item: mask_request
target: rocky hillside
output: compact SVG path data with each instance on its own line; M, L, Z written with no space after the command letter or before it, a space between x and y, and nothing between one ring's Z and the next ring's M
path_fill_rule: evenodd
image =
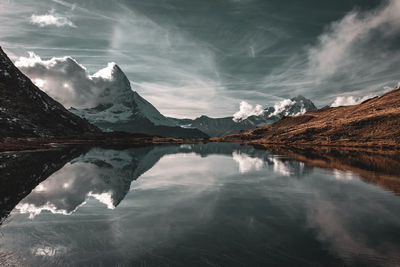
M82 134L88 132L99 132L98 128L92 125L85 120L69 112L59 103L54 100L34 85L29 78L19 71L0 47L0 139L8 137L18 138L21 137L45 137L72 136Z
M323 145L340 146L370 146L400 148L400 87L380 97L376 97L368 100L358 105L323 109L310 112L300 116L290 117L285 117L275 123L252 130L226 136L215 140L224 141L243 142L257 144Z

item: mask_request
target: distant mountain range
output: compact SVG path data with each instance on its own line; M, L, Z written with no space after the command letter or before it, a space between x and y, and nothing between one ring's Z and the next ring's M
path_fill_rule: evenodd
M341 146L395 148L400 150L400 86L398 88L379 97L374 97L356 105L326 108L310 112L300 116L284 118L272 124L261 127L251 130L233 134L220 138L215 138L215 141L236 142L261 145L268 145L275 144L286 145Z
M164 116L151 104L143 98L136 92L132 90L129 80L117 65L113 64L111 72L111 81L110 86L106 88L102 94L103 99L102 103L94 107L82 109L71 108L70 111L79 116L86 119L104 131L122 131L136 133L141 133L166 137L201 138L207 138L209 136L197 129L188 129L179 126L171 119Z
M382 96L367 100L358 105L340 107L317 109L311 101L301 96L285 100L252 116L237 118L232 117L218 118L211 118L204 116L194 119L181 119L165 117L152 105L131 89L129 80L117 65L112 65L110 84L101 94L104 101L91 108L65 110L63 106L38 88L17 68L0 48L0 140L10 137L15 138L26 138L33 137L49 139L56 137L78 137L90 133L95 137L107 137L102 131L121 131L150 134L168 137L199 138L224 136L220 138L212 138L211 141L235 142L255 144L293 144L380 147L399 147L400 139L400 87ZM133 135L124 133L123 139ZM110 135L117 135L122 133L112 133Z
M141 133L171 137L200 138L221 136L245 130L253 129L260 126L275 122L284 116L293 116L317 109L311 101L301 96L296 97L289 100L278 109L274 107L270 107L265 109L262 114L255 116L254 115L242 120L234 120L234 117L214 118L204 116L194 119L179 119L164 116L150 103L143 98L136 92L132 90L129 80L120 68L114 63L111 72L111 83L102 94L103 102L95 107L82 109L71 108L70 111L79 116L86 119L103 130L106 131L124 131L128 132Z
M196 128L212 137L222 136L242 131L243 130L249 130L261 126L275 122L286 116L295 116L303 114L309 111L312 111L317 109L311 100L307 99L302 96L298 96L288 100L286 105L283 105L279 108L273 107L269 107L263 110L262 114L258 115L253 115L241 120L235 120L234 117L212 118L206 116L202 116L193 120L191 119L179 119L169 118L176 122L179 126L190 128Z
M67 110L59 103L51 98L32 83L30 79L23 74L11 61L0 47L0 139L7 137L41 137L74 136L89 132L101 132L98 128L94 126L87 121L71 113Z
M130 82L121 69L114 63L108 65L110 76L107 80L106 86L102 88L95 106L88 108L77 109L72 107L68 110L41 90L13 64L4 52L0 49L0 137L43 137L72 136L90 132L110 131L121 131L133 133L140 133L167 137L200 138L216 137L253 129L257 127L272 123L286 116L296 116L316 109L315 105L309 100L301 96L285 100L281 104L266 108L258 115L253 115L246 118L237 119L233 117L215 118L204 116L194 119L180 119L167 117L163 115L152 105L131 88ZM75 64L79 67L76 61L71 60L70 64Z

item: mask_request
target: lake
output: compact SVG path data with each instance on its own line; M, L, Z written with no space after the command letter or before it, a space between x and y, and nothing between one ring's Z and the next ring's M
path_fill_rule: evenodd
M0 154L0 218L0 265L5 266L400 266L400 155L396 152L322 150L273 147L266 150L226 143L167 145L124 149L74 147L49 151Z

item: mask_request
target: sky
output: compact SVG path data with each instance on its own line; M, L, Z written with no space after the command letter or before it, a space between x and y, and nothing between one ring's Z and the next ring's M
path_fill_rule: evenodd
M370 96L379 95L395 87L400 80L400 1L394 0L224 0L113 0L0 0L0 44L14 61L33 52L43 60L70 56L92 75L113 61L123 70L131 82L131 87L167 116L194 118L203 115L215 117L232 115L239 110L239 105L243 101L254 107L266 107L284 99L294 97L300 94L310 99L319 107L327 105L354 104Z

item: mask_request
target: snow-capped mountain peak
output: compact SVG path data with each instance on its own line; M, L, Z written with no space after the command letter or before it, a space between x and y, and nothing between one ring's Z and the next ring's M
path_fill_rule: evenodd
M312 101L300 95L297 96L290 99L285 99L281 101L276 103L273 107L265 109L265 111L264 115L266 115L271 118L273 117L294 116L300 115L305 113L309 111L315 110L317 109L313 103L312 102Z
M26 75L30 77L41 89L70 109L75 114L88 120L105 131L121 131L150 134L163 136L186 137L207 137L207 135L196 129L186 129L179 127L175 121L162 115L156 108L140 96L138 92L133 91L129 80L120 67L113 62L107 64L107 66L93 74L89 73L87 69L71 57L52 58L44 61L34 53L30 53L28 57L20 57L16 63Z
M252 106L244 102L246 104L241 103L240 110L233 117L217 118L210 118L204 115L193 120L187 119L174 119L181 127L189 127L196 128L209 135L210 136L221 136L238 132L242 130L247 130L275 122L284 116L296 116L316 109L315 105L310 100L305 98L302 96L298 96L290 99L285 99L274 104L274 106L263 109L261 109L260 105Z
M97 86L97 105L89 108L81 109L71 109L72 112L85 118L94 123L101 121L114 122L125 122L130 120L134 117L140 116L149 120L156 125L175 126L175 124L167 118L162 115L155 107L143 98L135 91L133 91L129 80L125 74L117 64L113 62L111 62L104 68L89 77Z

